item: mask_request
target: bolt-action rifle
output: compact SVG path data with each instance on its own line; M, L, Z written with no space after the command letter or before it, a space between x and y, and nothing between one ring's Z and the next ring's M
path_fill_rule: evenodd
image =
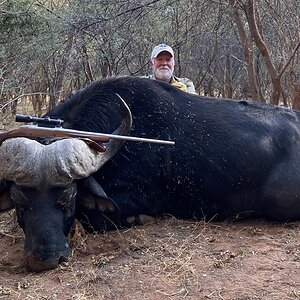
M16 129L14 129L4 132L0 132L0 146L3 141L7 139L16 137L39 138L49 137L54 138L78 138L89 139L95 142L100 143L107 143L111 139L117 139L127 141L143 142L161 144L170 145L174 145L176 142L164 140L143 138L130 136L126 136L110 134L82 131L70 129L66 129L61 127L64 121L60 119L54 119L47 117L42 118L19 114L16 114L16 122L33 123L32 125L23 125ZM104 146L102 151L106 151Z

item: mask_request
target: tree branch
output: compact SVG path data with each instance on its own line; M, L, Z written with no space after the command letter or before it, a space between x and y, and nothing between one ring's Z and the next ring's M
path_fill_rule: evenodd
M288 59L287 60L285 64L279 74L279 77L281 77L284 73L289 65L296 54L298 50L300 47L300 40L299 40L297 45L295 47L292 53Z

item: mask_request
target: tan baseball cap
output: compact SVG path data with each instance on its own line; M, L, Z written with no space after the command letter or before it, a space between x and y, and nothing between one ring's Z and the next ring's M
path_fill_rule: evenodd
M157 57L160 53L165 51L169 53L174 57L174 53L173 49L169 46L165 44L160 44L156 46L155 46L152 51L151 55L151 59L153 59Z

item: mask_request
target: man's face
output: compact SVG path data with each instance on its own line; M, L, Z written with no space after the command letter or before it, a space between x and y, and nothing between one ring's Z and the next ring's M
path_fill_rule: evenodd
M155 78L155 79L163 81L170 82L174 69L174 59L170 53L165 51L163 51L155 58L151 60L151 65L153 70L153 74Z

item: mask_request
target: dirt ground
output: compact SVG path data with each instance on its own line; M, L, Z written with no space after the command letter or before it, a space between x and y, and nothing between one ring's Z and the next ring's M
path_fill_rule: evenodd
M76 299L80 300L91 299L148 299L152 300L169 299L220 299L241 300L260 299L271 300L300 299L300 222L284 224L267 222L262 220L216 223L208 223L177 220L173 218L158 219L150 224L129 229L94 235L81 232L79 224L71 240L72 252L69 262L56 269L40 273L29 273L24 267L22 259L24 237L11 212L0 214L0 299Z

